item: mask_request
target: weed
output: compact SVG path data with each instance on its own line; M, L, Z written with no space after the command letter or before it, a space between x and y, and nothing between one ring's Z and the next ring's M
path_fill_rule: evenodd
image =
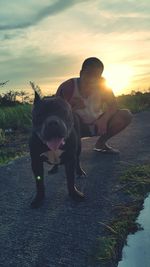
M147 194L150 190L150 165L139 165L128 169L119 179L119 183L124 185L126 184L129 186L123 186L122 189L125 194L130 194L132 201L126 205L120 204L114 208L115 218L107 224L102 222L99 223L104 227L104 232L103 236L98 238L98 242L94 251L93 255L93 260L99 261L103 264L110 261L116 261L119 257L119 253L121 253L121 249L125 242L126 238L129 233L134 233L137 231L142 229L140 225L135 221L141 209L145 198Z
M8 129L18 130L23 131L31 128L31 105L27 104L21 104L23 105L19 105L12 107L1 107L0 110L0 123L1 127L3 130Z

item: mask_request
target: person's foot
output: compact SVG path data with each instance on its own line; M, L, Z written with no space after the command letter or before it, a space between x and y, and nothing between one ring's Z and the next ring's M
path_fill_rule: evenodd
M119 152L119 150L115 149L110 146L106 144L99 146L97 144L93 150L97 152L109 154L118 154Z

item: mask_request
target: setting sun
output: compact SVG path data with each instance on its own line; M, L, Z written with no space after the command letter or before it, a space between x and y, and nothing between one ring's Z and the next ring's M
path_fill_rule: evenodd
M133 74L133 72L132 68L126 65L119 64L117 65L111 65L105 72L104 77L105 77L107 81L107 85L112 88L115 94L118 95L125 93L126 89L126 88L130 86L131 79Z

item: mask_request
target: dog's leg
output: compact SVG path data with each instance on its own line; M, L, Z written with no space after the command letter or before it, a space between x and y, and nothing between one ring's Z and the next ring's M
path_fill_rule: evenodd
M76 156L76 173L78 178L79 176L79 178L84 176L85 177L86 177L86 173L85 172L82 168L80 162L81 146L81 121L79 120L81 120L75 113L74 115L74 125L77 139L76 140L77 149Z
M78 201L82 201L84 198L84 194L78 190L77 189L75 186L75 173L76 163L74 159L70 159L65 163L65 167L67 179L67 184L69 195L72 199Z
M76 173L78 178L85 177L86 177L86 173L82 168L80 163L80 159L81 147L81 140L79 136L78 141L78 146L77 153L76 168Z
M37 208L40 207L43 203L43 202L45 195L44 180L44 176L43 163L40 159L39 157L39 159L35 158L31 158L32 164L31 162L32 166L32 169L34 174L36 185L36 195L31 204L32 209L33 208Z
M85 171L83 169L80 164L80 160L79 156L77 156L76 169L76 173L78 178L86 177L87 176Z
M43 161L41 160L39 151L37 151L37 147L40 147L40 141L35 135L34 137L32 136L29 143L31 159L31 164L33 173L35 178L36 186L36 195L31 204L32 209L33 208L37 208L41 206L43 202L45 194L44 181L44 174Z

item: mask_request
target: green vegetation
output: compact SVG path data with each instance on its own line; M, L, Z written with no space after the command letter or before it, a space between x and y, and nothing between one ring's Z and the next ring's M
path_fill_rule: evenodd
M6 139L4 130L2 129L0 129L0 144L3 144L4 143Z
M14 106L21 103L22 104L26 103L30 103L32 99L32 95L30 95L26 92L24 91L17 91L11 90L7 92L0 95L0 106Z
M19 131L29 130L27 129L31 128L31 105L29 104L18 104L18 105L11 107L0 107L0 128L4 130L4 129L21 130Z
M12 149L10 149L6 151L5 150L1 150L0 153L0 165L2 165L6 164L12 160L13 160L21 156L26 155L26 152L22 151L16 151Z
M140 92L134 92L133 90L132 94L128 95L122 95L117 97L117 100L119 108L127 108L132 112L134 113L139 112L145 110L149 110L150 108L150 92L147 92L143 93L139 91Z
M5 134L3 130L2 137L2 139L0 134L0 164L1 165L5 164L14 159L21 156L25 155L28 151L28 144L29 134L25 133L17 132L12 132Z
M127 205L119 204L114 208L114 212L115 216L113 220L107 224L99 222L104 228L104 232L103 236L99 237L97 241L96 249L94 250L93 257L95 261L101 262L102 266L106 266L104 265L109 263L108 262L117 260L128 234L130 233L134 233L142 228L136 223L136 219L142 207L145 198L147 194L150 190L150 165L144 165L140 166L136 166L128 169L119 179L120 188L116 190L123 190L124 193L129 195L130 201Z
M14 91L10 90L9 92L4 93L0 95L0 128L4 131L10 129L14 131L18 131L18 130L22 132L30 129L31 127L31 103L30 105L31 96L27 93L23 91ZM1 138L0 136L0 140L1 142Z
M138 165L140 166L133 167L126 171L126 173L122 176L120 178L121 184L123 184L125 192L131 195L135 200L139 200L144 197L147 192L150 192L150 165Z
M31 112L32 106L30 103L31 98L26 92L22 91L19 92L10 90L12 91L7 92L4 94L0 95L0 165L3 165L16 158L26 154L28 151L28 143L29 133L31 130Z
M112 259L116 257L116 248L117 242L116 238L110 235L111 236L103 236L99 238L98 239L98 244L97 251L96 260L101 261L107 261Z

